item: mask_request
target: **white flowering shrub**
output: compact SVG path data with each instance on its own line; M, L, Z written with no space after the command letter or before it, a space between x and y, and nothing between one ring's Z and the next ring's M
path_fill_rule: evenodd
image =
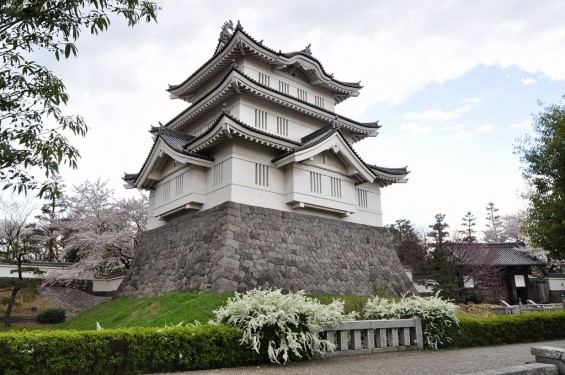
M323 353L325 349L333 350L333 346L328 342L320 338L320 332L323 325L334 323L341 320L352 319L352 315L345 315L343 311L344 305L342 301L334 300L330 305L323 305L318 300L305 296L303 291L295 293L284 293L280 290L261 290L255 289L229 299L226 305L214 311L217 323L233 325L243 331L242 343L249 344L257 353L266 354L273 363L286 363L289 359L308 358L317 353Z
M372 297L368 300L364 310L364 317L367 319L404 319L411 318L415 316L421 318L424 340L424 346L429 349L437 350L439 346L451 341L449 334L450 329L459 326L459 322L454 312L456 305L440 298L436 295L435 297L430 297L424 298L417 296L403 296L401 300L397 302L376 296Z

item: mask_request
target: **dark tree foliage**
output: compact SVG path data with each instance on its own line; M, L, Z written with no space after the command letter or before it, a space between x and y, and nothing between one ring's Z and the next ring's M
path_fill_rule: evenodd
M474 236L475 231L474 229L476 218L469 210L462 219L462 225L465 229L458 232L464 236L462 239L463 242L472 243L476 242L476 236Z
M156 19L157 5L150 0L2 0L0 4L0 184L4 189L11 188L19 193L25 193L29 190L39 189L39 196L43 196L47 191L57 191L57 186L52 180L59 175L59 165L66 165L76 169L79 152L67 139L66 134L84 136L89 128L80 116L63 114L62 108L68 101L69 97L62 81L47 68L31 59L33 53L43 50L52 53L57 60L77 55L77 49L74 43L85 29L94 34L105 31L110 24L110 15L116 14L124 17L131 27L143 20L149 22ZM39 178L35 175L40 170L45 178Z
M393 245L402 264L411 267L414 275L423 275L427 273L428 269L426 246L424 242L419 236L410 220L401 219L396 221L395 223L387 226L391 233Z
M530 239L533 245L548 251L550 256L556 259L565 259L565 103L561 103L542 106L542 111L534 117L533 128L535 135L524 137L516 147L516 151L524 164L523 175L531 188L528 194L529 204L526 222L523 229Z

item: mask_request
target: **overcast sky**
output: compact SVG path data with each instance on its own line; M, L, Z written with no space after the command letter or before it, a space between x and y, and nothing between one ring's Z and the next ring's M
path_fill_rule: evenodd
M470 210L478 219L478 229L484 227L487 203L493 201L501 214L510 214L526 206L519 196L525 189L521 176L519 157L512 152L517 139L531 131L531 115L540 111L538 100L548 104L558 102L565 90L565 1L354 1L216 1L161 1L157 24L143 24L135 28L127 28L122 20L114 20L108 32L92 37L84 33L78 43L79 57L59 63L43 55L37 57L66 82L70 98L66 113L83 115L91 129L86 138L74 141L82 153L78 171L63 172L68 186L87 180L108 179L110 187L124 197L134 192L122 189L122 174L138 172L152 144L148 131L151 125L167 122L186 107L186 102L168 99L167 84L179 84L213 55L223 21L240 21L246 31L272 49L286 51L300 50L310 43L313 55L340 81L360 81L364 87L358 98L351 98L337 106L336 112L359 121L379 120L382 127L378 136L354 145L366 162L387 167L409 166L409 183L393 185L383 189L382 199L385 224L405 217L420 226L431 224L436 213L445 213L451 228L459 228L463 216Z

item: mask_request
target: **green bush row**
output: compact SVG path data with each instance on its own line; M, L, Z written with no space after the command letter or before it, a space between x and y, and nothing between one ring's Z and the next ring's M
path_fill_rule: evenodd
M461 318L459 329L452 329L450 334L452 341L447 345L452 348L459 347L468 347L496 345L559 339L565 339L565 311L557 311L553 312L533 313L510 315L504 315L493 317L477 319Z
M0 374L128 374L169 372L239 366L262 362L256 353L247 347L240 344L242 333L235 328L224 326L199 326L197 327L178 327L162 329L149 328L112 329L97 331L31 331L9 332L0 334Z

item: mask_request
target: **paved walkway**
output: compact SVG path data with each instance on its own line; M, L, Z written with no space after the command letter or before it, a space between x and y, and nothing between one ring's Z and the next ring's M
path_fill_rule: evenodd
M534 362L534 358L530 352L530 348L535 345L541 345L565 348L565 340L533 343L438 351L416 351L387 353L341 357L336 357L291 364L283 366L265 365L254 367L246 367L178 373L188 375L245 375L249 374L258 375L308 375L312 374L337 375L362 375L366 374L407 375L415 374L422 375L438 375L461 374Z

